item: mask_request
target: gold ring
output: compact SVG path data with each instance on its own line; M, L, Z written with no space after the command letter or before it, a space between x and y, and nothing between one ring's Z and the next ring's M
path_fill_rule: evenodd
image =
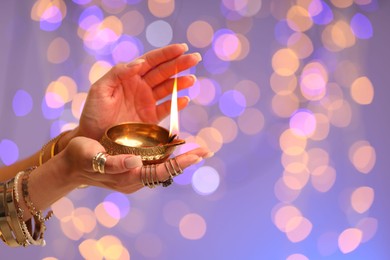
M183 171L178 162L176 158L175 157L171 159L170 159L164 163L165 167L171 178L173 178L177 176L183 172Z
M92 167L95 172L99 172L101 174L105 174L105 165L107 158L107 154L102 152L99 152L93 157L92 162Z

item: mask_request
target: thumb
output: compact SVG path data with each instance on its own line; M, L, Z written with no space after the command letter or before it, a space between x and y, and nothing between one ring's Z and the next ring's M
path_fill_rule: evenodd
M122 154L120 155L107 155L107 157L105 165L105 173L108 174L118 174L123 173L135 168L140 167L143 165L142 161L141 156Z

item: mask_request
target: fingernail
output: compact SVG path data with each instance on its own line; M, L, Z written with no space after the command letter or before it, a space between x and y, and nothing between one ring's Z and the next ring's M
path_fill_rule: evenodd
M141 167L143 164L142 165L142 160L140 156L131 156L126 158L125 159L125 166L128 170L129 169L137 167Z
M196 164L202 161L204 159L200 157L193 163Z
M189 49L187 44L185 43L180 44L183 46L185 52L189 50L187 49Z
M145 62L145 60L143 59L137 59L127 64L126 67L131 67Z
M195 75L191 74L192 75L188 75L193 79L194 84L197 80L197 77Z
M184 97L187 101L188 104L191 100L190 99L190 97L186 96L185 96Z
M204 159L209 158L213 156L214 156L214 152L209 152L203 156Z
M202 57L200 53L198 52L192 54L195 56L196 56L197 60L200 61L202 60Z

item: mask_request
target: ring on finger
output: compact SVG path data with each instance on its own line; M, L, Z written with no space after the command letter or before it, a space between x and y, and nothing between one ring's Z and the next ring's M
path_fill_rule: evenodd
M105 174L105 165L107 158L107 154L102 152L99 152L93 157L92 162L92 167L95 172L99 172L101 174Z

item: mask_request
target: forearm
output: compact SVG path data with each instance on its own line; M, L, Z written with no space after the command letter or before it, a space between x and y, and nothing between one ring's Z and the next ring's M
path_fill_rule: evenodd
M15 177L17 173L30 167L38 166L42 163L44 163L49 160L52 156L52 148L54 154L61 152L67 145L71 139L78 135L78 128L75 128L74 130L67 132L61 136L58 140L54 139L50 141L45 145L44 144L41 150L26 158L18 161L11 165L0 168L0 182L5 182L5 181ZM52 146L55 145L55 147Z
M66 161L67 161L64 154L60 153L41 166L33 170L29 173L22 174L23 177L19 178L17 190L20 197L27 192L23 190L23 179L24 179L29 197L35 208L43 211L47 209L56 201L70 192L77 187L77 183L72 183ZM31 216L30 210L26 203L25 199L20 198L19 207L24 211L23 219L28 220Z

